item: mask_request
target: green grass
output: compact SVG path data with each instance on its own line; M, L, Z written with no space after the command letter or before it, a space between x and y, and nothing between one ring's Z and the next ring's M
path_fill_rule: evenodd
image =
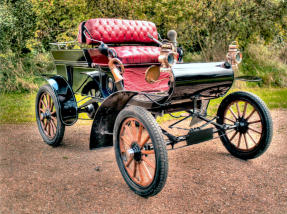
M0 94L0 123L12 123L35 122L35 101L36 93L10 93L6 94ZM257 95L266 102L267 106L271 109L278 108L287 108L287 88L247 88L240 90L252 92ZM208 110L208 114L215 114L220 103L223 98L217 98L219 99L212 100L209 106ZM163 117L159 117L158 120L159 123L172 119L172 117L168 115L164 115ZM232 89L229 93L239 90L237 89ZM177 113L178 116L181 113Z
M36 93L10 93L6 94L0 94L0 123L16 123L31 122L35 121L35 103Z

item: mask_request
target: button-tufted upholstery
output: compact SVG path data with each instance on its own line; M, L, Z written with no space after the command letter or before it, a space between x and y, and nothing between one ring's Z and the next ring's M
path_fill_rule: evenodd
M145 44L141 46L123 46L113 47L117 53L118 58L125 64L158 63L158 57L160 53L160 48L155 46L146 46L149 45L155 45L155 42L148 37L148 33L157 39L158 37L157 30L155 24L147 21L130 20L110 19L99 18L95 19L91 19L85 22L82 22L79 27L79 34L78 41L81 43L92 44L96 42L91 39L101 41L107 44L120 44L124 43L137 44ZM92 60L95 64L99 62L99 55L94 53L95 51L90 50L89 52Z
M120 46L118 47L114 47L119 59L124 63L122 64L132 64L151 63L158 63L158 57L160 53L160 49L159 47L151 46Z
M91 19L85 22L82 22L79 27L80 33L79 42L86 42L86 44L90 44L97 43L89 38L89 35L86 31L86 39L81 38L84 36L81 32L82 30L82 26L84 23L84 28L88 31L94 40L98 40L108 44L111 43L155 43L148 37L148 33L157 39L158 38L157 31L155 24L151 22L146 21L132 20L110 19L100 18L95 19Z

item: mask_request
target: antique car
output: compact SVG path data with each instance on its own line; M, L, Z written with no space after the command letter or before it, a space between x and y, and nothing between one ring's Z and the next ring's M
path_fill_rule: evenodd
M221 62L201 63L183 63L183 52L177 42L177 34L174 30L170 30L167 35L167 39L161 39L158 35L157 29L154 23L146 21L96 18L88 20L79 25L78 39L73 42L81 48L70 48L71 42L50 43L55 47L52 52L58 75L45 74L48 84L41 87L38 92L36 99L36 117L39 131L44 141L51 146L58 146L62 141L66 126L72 126L79 118L79 114L87 114L89 118L93 120L90 137L90 149L113 146L115 151L116 160L120 171L125 181L134 192L144 197L153 196L160 192L165 184L168 172L168 163L167 148L173 149L191 145L210 140L218 137L229 152L234 156L241 159L250 159L258 157L266 151L270 144L272 137L272 122L270 114L264 102L254 94L240 91L234 92L225 97L220 104L216 116L208 116L207 111L210 100L225 96L236 79L256 81L251 77L235 77L235 70L242 57L238 49L237 43L231 43L226 59ZM156 122L156 118L164 114L169 114L177 120L164 129ZM171 130L184 130L185 134L175 134Z

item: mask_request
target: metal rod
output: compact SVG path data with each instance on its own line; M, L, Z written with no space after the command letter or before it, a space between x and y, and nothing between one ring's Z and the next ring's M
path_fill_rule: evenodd
M169 128L173 128L173 126L191 117L192 117L191 113L189 116L187 116L184 118L170 125Z

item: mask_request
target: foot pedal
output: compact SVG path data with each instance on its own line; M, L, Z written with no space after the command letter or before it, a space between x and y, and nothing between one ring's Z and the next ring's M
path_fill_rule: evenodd
M190 130L186 137L187 146L188 145L196 144L213 139L213 128L206 128L208 129L198 130Z

